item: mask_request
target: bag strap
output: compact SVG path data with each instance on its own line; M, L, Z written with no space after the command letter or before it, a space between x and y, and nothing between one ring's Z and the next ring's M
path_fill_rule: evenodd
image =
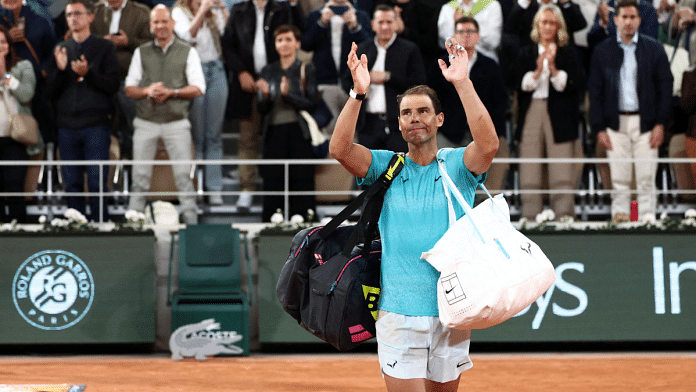
M304 96L306 96L306 87L307 83L306 80L306 63L302 62L300 68L300 73L301 85L302 91Z
M363 192L340 212L318 232L319 237L323 239L327 238L340 224L346 220L361 206L363 207L361 216L344 248L342 253L345 257L349 257L359 240L359 236L362 232L363 238L367 245L363 247L363 256L369 255L370 247L367 243L375 238L376 225L380 215L383 204L385 194L392 182L398 175L403 167L405 162L404 153L397 153L391 159L387 168L369 188Z

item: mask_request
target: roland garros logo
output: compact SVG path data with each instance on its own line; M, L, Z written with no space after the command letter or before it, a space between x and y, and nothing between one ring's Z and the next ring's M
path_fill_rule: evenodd
M17 310L28 323L43 330L60 330L68 328L79 322L88 312L92 304L94 296L94 281L91 273L86 264L74 254L61 250L46 250L35 254L24 261L17 271L13 280L12 289L13 300Z

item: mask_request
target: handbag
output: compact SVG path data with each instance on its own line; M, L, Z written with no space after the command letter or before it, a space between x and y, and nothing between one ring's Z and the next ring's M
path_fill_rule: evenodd
M399 173L404 163L403 154L395 154L388 167L373 184L324 226L308 228L297 233L292 242L289 255L280 273L276 289L276 295L284 310L289 314L306 330L342 351L349 350L375 336L376 332L375 325L380 289L381 242L375 238L376 230L385 194L392 181ZM338 226L355 212L362 205L362 213L356 225Z
M9 129L10 138L18 142L27 145L34 145L39 143L39 128L38 123L34 117L28 114L22 113L11 113L4 92L0 92L4 101L4 105L8 115Z
M422 254L423 258L441 273L437 286L439 320L447 327L466 330L487 328L501 323L514 316L529 306L548 290L555 281L555 269L538 245L518 231L509 221L509 208L503 196L490 197L473 209L467 203L443 167L442 161L438 160L439 168L448 201L450 228L431 250ZM464 209L466 215L456 220L450 192Z

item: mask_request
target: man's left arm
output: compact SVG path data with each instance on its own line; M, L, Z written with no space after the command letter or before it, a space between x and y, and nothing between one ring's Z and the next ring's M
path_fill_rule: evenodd
M202 68L200 58L195 48L191 48L188 55L186 67L186 76L188 83L188 85L180 89L174 98L185 99L191 99L205 94L206 88L205 79Z
M650 143L652 148L657 148L664 142L664 126L671 120L671 103L673 83L673 77L666 54L663 49L662 51L657 51L658 55L654 78L656 82L656 87L658 110L656 124L652 131Z
M109 95L115 94L118 90L120 85L118 60L115 45L111 42L107 40L102 40L104 45L101 54L102 59L93 59L99 63L90 68L84 76L84 81L90 85L94 89Z
M444 60L439 59L438 64L446 80L452 83L458 93L464 109L473 139L464 151L463 160L468 170L475 175L481 175L488 170L494 157L498 150L499 142L493 122L487 110L475 90L472 82L468 76L468 56L465 50L455 49L460 46L456 40L452 38L452 44L447 49L450 56L450 63L449 68Z

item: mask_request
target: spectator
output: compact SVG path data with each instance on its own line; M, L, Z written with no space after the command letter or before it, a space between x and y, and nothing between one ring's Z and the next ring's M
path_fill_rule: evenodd
M196 159L219 160L223 158L222 129L229 91L222 56L221 38L229 13L219 0L178 0L172 11L172 16L175 22L175 32L178 37L195 47L201 59L203 72L205 76L206 90L204 95L193 99L191 109L191 118ZM222 169L219 164L205 165L204 172L205 189L211 193L208 199L210 205L222 205Z
M88 0L69 0L66 6L66 16L71 33L71 38L59 44L54 51L54 60L50 63L47 81L48 94L56 109L56 125L58 129L58 146L62 160L108 160L110 141L110 119L113 112L113 96L118 90L118 66L115 46L110 41L91 35L90 24L94 18L94 4ZM88 191L93 192L106 191L108 183L108 166L104 165L100 174L99 166L88 166L62 165L61 169L66 192L84 192L84 172L87 172ZM108 220L108 212L106 199L90 196L90 220L101 222ZM85 198L81 196L67 197L68 207L76 209L86 216Z
M152 10L150 16L150 27L156 39L140 46L134 53L126 80L126 95L136 100L137 110L134 125L135 130L133 155L135 160L152 160L155 156L158 139L162 139L171 161L191 160L191 124L189 120L189 108L191 99L201 96L205 93L206 87L200 60L196 50L174 36L174 21L168 8L163 5L157 5ZM197 224L197 215L193 184L189 176L190 164L174 164L172 168L176 185L180 193L179 198L183 219L186 224ZM144 192L149 189L152 172L152 164L138 164L133 166L133 192ZM143 211L145 207L145 196L135 195L130 198L129 209Z
M324 6L309 13L306 22L307 29L303 36L301 45L303 50L313 52L313 61L319 90L334 119L323 129L329 133L333 132L335 121L348 99L348 95L343 89L341 83L342 75L348 71L345 59L347 58L352 42L360 43L372 37L369 14L353 7L349 0L329 0ZM342 15L336 15L331 9L336 6L349 8Z
M669 33L671 37L678 37L679 41L676 45L685 49L689 52L689 58L690 64L696 64L696 11L696 0L680 0L677 11L674 13L671 24L672 28ZM693 46L694 50L690 50Z
M12 39L7 28L0 26L0 74L5 75L0 83L0 93L4 96L0 103L3 107L0 111L0 156L3 161L28 160L26 146L12 139L9 134L9 121L10 113L18 113L31 114L28 104L33 97L36 83L36 78L30 61L19 58L16 54ZM15 220L20 223L26 223L27 216L24 196L8 196L1 198L0 209L0 221L7 222ZM26 166L0 166L0 192L23 192L25 175L27 170ZM7 205L7 213L4 211Z
M504 42L500 52L501 64L510 78L509 82L514 80L514 76L517 68L515 62L519 49L526 46L534 44L530 36L533 24L533 19L542 4L557 4L561 11L566 25L569 38L568 46L575 47L574 33L586 27L587 23L580 9L580 6L571 0L519 0L514 6L505 22L504 30L505 36Z
M18 56L31 62L36 76L37 83L31 105L33 115L39 123L42 137L44 141L55 141L55 128L49 107L46 91L45 78L48 66L52 59L54 47L57 43L56 37L50 21L34 12L29 5L23 5L23 0L0 0L0 25L8 28ZM38 146L29 153L36 154L41 152L43 146Z
M597 138L597 143L605 146L609 159L657 159L658 148L663 142L665 125L670 120L672 87L673 80L666 54L662 46L655 40L639 32L640 19L638 3L634 0L622 0L617 4L614 22L617 27L618 36L606 40L596 47L592 56L589 80L590 112L591 127ZM630 185L635 169L639 218L642 222L654 219L656 205L655 182L657 162L632 162L610 161L611 178L614 190L611 211L615 223L629 220Z
M260 109L264 116L262 137L264 141L263 154L264 159L313 159L313 153L308 125L298 111L309 110L316 106L317 88L313 64L303 65L296 57L296 52L300 47L300 31L296 26L284 25L274 31L276 52L281 56L279 60L264 67L257 82ZM289 191L314 191L314 167L310 165L291 165L289 169ZM285 166L262 165L261 172L263 177L264 191L283 191L285 187ZM290 196L289 215L299 214L307 219L307 210L316 208L314 195ZM262 221L268 222L277 209L284 210L284 198L280 196L264 196Z
M499 148L495 158L509 158L509 148L506 139L506 128L505 119L508 103L508 99L500 67L493 59L477 51L476 46L480 37L478 33L479 23L472 17L468 16L456 20L454 37L465 48L469 61L469 77L477 94L486 108L494 124L499 141ZM438 131L436 144L440 147L467 147L473 140L464 109L454 86L444 78L439 67L431 67L428 74L428 83L436 92L442 103L442 111L445 115L445 121ZM495 159L488 173L487 185L490 190L498 190L502 188L504 176L509 164L495 163ZM449 66L449 55L444 55L440 58Z
M399 110L396 97L414 85L424 84L426 80L424 67L418 47L412 42L398 36L395 31L396 14L392 6L381 4L376 7L371 24L376 34L374 40L367 40L358 45L358 56L366 54L369 66L371 87L365 103L361 108L357 129L359 143L370 149L388 149L394 151L406 152L408 147L399 130ZM351 86L351 75L348 70L344 73L343 86L347 92Z
M598 7L597 14L595 18L594 24L587 36L589 48L592 52L595 46L610 36L616 36L617 30L614 20L614 13L618 5L618 0L608 0L608 2L602 1ZM659 25L657 13L650 0L638 0L639 14L641 20L639 33L646 35L654 39L658 38Z
M498 61L497 49L500 44L503 28L503 19L501 6L498 1L491 1L483 8L478 11L474 16L480 27L480 40L476 50ZM438 18L438 33L439 39L438 41L440 49L445 50L445 42L447 38L454 35L455 25L455 21L461 17L465 16L471 12L475 4L482 0L463 0L460 2L450 2L442 6Z
M256 80L263 67L279 59L274 47L273 31L282 24L294 24L302 30L304 26L304 18L296 0L285 2L273 0L248 0L233 6L222 39L222 47L226 65L229 71L228 77L231 93L228 100L227 115L239 119L239 127L238 154L240 159L257 159L259 155L259 137L261 125L256 98ZM253 201L251 192L255 190L256 174L256 165L239 165L239 181L241 193L236 206L241 209L248 209Z
M586 78L574 47L569 46L569 35L560 8L551 4L541 5L534 18L531 36L534 43L521 49L518 61L518 133L520 158L571 158L575 156L575 142L578 137L579 115L579 98L585 86ZM575 216L574 196L572 192L576 184L576 173L572 163L553 163L546 166L549 189L571 193L549 194L549 205L558 218ZM544 167L541 163L521 163L520 168L520 189L525 190L542 190ZM522 218L533 219L542 211L544 195L523 193L522 198Z
M149 16L150 10L146 6L131 0L107 0L96 6L94 20L91 25L91 30L94 35L105 38L113 42L117 49L119 71L120 87L115 97L115 105L116 113L114 122L115 126L114 131L118 135L121 146L121 156L132 157L133 122L135 115L135 101L125 96L125 79L134 52L137 47L153 39L149 27Z

